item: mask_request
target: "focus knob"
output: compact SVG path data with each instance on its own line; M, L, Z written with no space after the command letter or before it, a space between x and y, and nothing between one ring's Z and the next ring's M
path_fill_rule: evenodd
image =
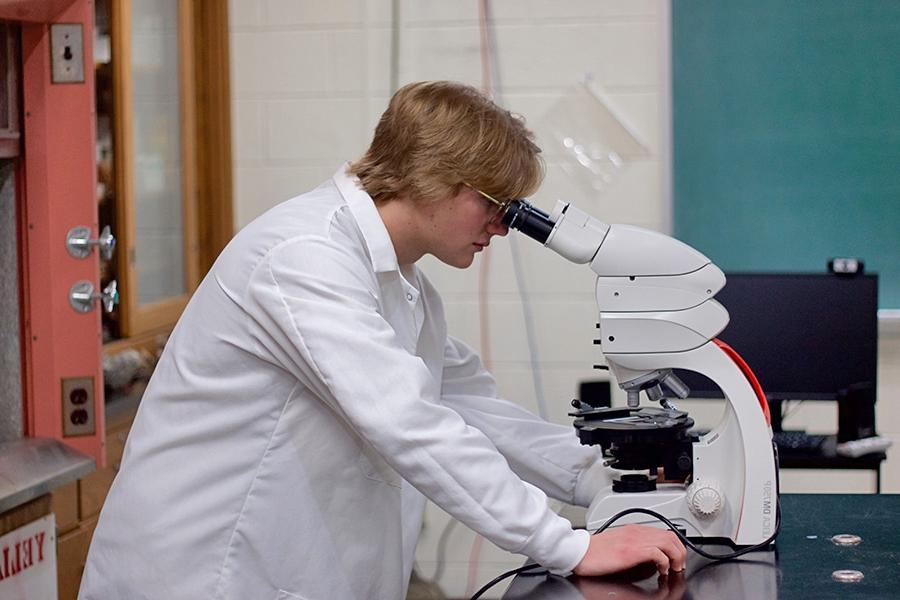
M689 486L687 493L687 498L690 509L692 513L701 518L709 518L714 516L720 512L723 502L723 494L719 486L715 482L701 481L696 481Z

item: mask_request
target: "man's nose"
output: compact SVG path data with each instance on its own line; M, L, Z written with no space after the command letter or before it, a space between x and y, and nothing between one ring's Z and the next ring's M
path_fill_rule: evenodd
M486 231L491 235L501 236L505 236L509 232L509 228L502 221L498 219L497 221L493 221L489 222Z

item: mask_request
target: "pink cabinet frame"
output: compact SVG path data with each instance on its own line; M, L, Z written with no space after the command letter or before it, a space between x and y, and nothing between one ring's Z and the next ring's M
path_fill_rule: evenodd
M88 0L14 0L0 2L0 19L18 23L21 28L22 89L21 132L24 139L16 177L16 187L19 198L19 243L22 321L23 388L25 436L57 439L95 458L99 467L104 465L104 405L101 360L101 321L99 307L80 315L68 303L69 290L78 279L100 284L97 252L84 259L72 258L65 247L66 233L75 226L90 226L96 238L97 224L93 55L93 4ZM50 27L52 23L81 24L84 43L84 83L52 84L50 80ZM75 377L93 379L94 432L89 435L63 437L62 380Z

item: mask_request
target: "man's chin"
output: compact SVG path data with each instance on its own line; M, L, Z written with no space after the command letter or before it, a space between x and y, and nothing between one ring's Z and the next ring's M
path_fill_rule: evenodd
M473 264L474 260L474 256L473 256L466 259L462 259L446 263L459 269L465 269L469 267Z
M436 256L442 263L460 269L464 269L470 267L474 261L474 253L463 256L446 257Z

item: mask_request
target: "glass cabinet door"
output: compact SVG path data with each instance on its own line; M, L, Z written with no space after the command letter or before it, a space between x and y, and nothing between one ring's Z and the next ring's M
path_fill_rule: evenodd
M96 90L98 235L107 225L117 241L114 254L101 262L101 286L104 290L116 280L121 303L103 318L104 350L113 353L157 340L173 327L200 278L232 236L230 110L227 0L94 0L95 24L93 42Z
M179 95L180 87L177 75L180 69L178 35L178 0L140 0L131 2L131 107L133 115L132 144L134 175L132 186L134 209L134 250L135 288L138 306L144 306L182 295L187 291L185 279L184 225L182 210L184 203L183 177L184 173L181 148L182 103Z
M119 270L122 302L119 326L122 336L138 334L172 322L183 308L197 283L196 203L194 133L194 102L192 53L190 36L192 8L190 0L112 0L112 42L116 144L115 160L119 195L116 212L121 250Z

